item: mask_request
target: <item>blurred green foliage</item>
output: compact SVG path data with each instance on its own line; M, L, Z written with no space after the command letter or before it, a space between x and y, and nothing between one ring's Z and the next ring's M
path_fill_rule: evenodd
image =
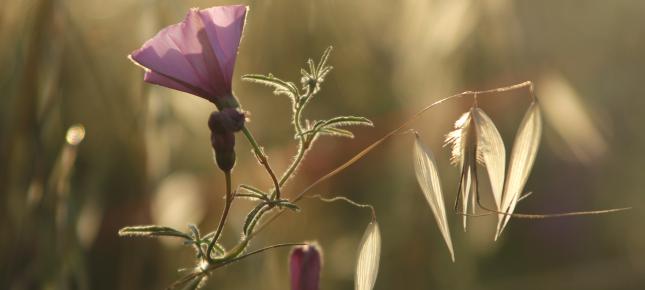
M241 74L270 72L285 79L298 79L298 68L330 44L336 47L329 62L335 67L309 111L311 120L338 114L367 115L377 127L358 129L354 140L325 140L310 154L295 180L288 185L286 195L292 195L394 127L421 106L465 89L486 89L529 80L537 81L537 95L550 105L542 146L527 188L535 194L521 204L517 212L553 212L634 206L632 211L611 215L538 221L512 220L501 240L493 243L494 219L476 219L467 234L452 226L457 262L453 265L412 173L411 137L402 134L314 191L321 194L343 194L376 207L383 236L383 251L376 289L645 289L644 175L645 153L643 78L645 42L645 2L622 0L614 1L406 0L396 1L286 0L282 1L247 1L251 8L235 71L234 89L244 108L252 113L250 125L278 170L284 170L295 149L289 129L289 100L263 87L239 81ZM142 71L127 60L125 56L164 26L178 22L189 8L234 3L230 1L157 1L3 0L0 4L0 289L162 289L178 277L176 265L191 265L193 252L174 243L118 238L117 229L130 224L161 223L185 229L188 222L214 229L222 206L222 179L212 162L206 122L212 106L199 98L142 83ZM351 289L358 240L370 218L368 212L347 206L304 200L301 214L288 213L259 237L253 245L317 239L324 250L322 289ZM207 289L287 289L287 250L277 250L242 261L213 273ZM448 203L455 197L458 171L448 163L448 151L440 149L444 135L468 103L451 103L427 113L415 126L437 155ZM496 122L508 146L529 99L520 91L483 99L480 104ZM79 122L87 129L66 187L57 187L66 129ZM241 141L234 182L271 185L245 143ZM236 240L247 205L241 202L234 206L231 227L224 231L225 242ZM449 222L455 226L459 217L451 216Z

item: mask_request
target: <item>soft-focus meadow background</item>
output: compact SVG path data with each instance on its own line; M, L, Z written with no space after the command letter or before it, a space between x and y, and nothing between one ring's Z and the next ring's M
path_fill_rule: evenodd
M457 262L452 264L432 216L412 174L411 135L397 136L329 182L317 187L312 193L343 194L376 207L383 236L383 249L376 289L645 289L644 131L645 3L641 1L363 0L267 0L247 2L251 8L235 71L234 90L245 108L252 113L250 125L278 170L285 168L296 146L291 142L288 99L271 95L270 89L240 81L242 73L272 73L297 82L300 68L308 57L318 57L327 45L335 45L330 62L335 67L308 113L312 120L342 113L369 116L377 127L357 129L355 140L323 139L285 192L292 195L357 152L420 108L446 95L469 89L486 89L533 79L544 109L545 129L538 158L527 188L535 194L520 204L518 212L543 213L634 206L630 212L600 216L529 221L513 219L499 242L493 242L494 218L477 219L464 234L453 214L450 219ZM228 1L174 1L2 0L0 4L0 289L162 289L178 277L177 268L192 266L192 251L172 242L119 238L116 231L125 225L159 223L184 228L188 222L214 229L222 206L222 177L212 162L206 120L213 107L199 98L142 83L142 71L125 57L164 26L180 21L189 8L235 3ZM318 240L325 252L322 289L352 289L357 244L369 219L368 211L305 199L302 214L287 214L256 239L255 248L277 242ZM288 289L287 249L280 249L245 260L213 273L207 289ZM430 111L414 125L437 155L448 204L454 200L458 170L450 165L442 140L452 123L469 104L459 100ZM483 98L480 103L498 125L508 148L528 101L526 90ZM241 138L234 181L269 186L269 181ZM80 122L87 129L70 176L64 169L73 154L61 156L67 128ZM224 241L236 240L247 204L238 202Z

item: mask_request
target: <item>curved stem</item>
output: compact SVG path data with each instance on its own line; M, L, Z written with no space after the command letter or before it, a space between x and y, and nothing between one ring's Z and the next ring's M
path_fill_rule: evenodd
M338 201L343 201L353 206L360 208L367 208L371 210L371 213L372 221L376 221L376 212L374 207L370 204L362 204L354 201L347 197L343 196L337 196L330 198L324 198L322 195L318 194L317 195L309 196L307 198L318 199L323 202L330 203Z
M276 193L276 196L279 200L280 196L280 185L278 181L274 172L268 162L267 157L263 151L246 126L242 127L242 131L249 142L253 148L253 150L260 163L265 167L265 169L270 176L274 184L275 189Z
M214 246L217 242L222 233L223 227L226 221L233 199L233 195L231 189L231 175L230 171L225 171L226 187L226 197L225 206L216 231L213 237L208 246L206 258L210 261L211 259L211 254Z
M294 159L285 172L284 172L279 181L279 186L283 186L286 182L293 174L304 158L305 154L308 149L307 147L306 149L303 141L299 141L298 148L298 150Z

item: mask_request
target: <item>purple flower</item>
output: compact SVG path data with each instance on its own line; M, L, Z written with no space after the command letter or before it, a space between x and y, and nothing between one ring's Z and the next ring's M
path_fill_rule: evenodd
M321 254L317 246L313 245L297 246L292 251L290 257L291 287L292 290L319 290L319 282L321 266Z
M202 10L191 9L182 22L165 28L129 56L133 61L146 69L144 81L189 93L206 99L216 104L220 109L228 107L237 107L237 103L232 95L232 76L238 49L245 22L247 7L242 5L233 5L214 7Z

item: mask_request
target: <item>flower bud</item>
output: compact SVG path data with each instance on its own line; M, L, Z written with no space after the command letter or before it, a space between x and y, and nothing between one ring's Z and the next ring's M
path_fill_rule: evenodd
M291 290L319 290L319 285L320 273L322 264L321 253L317 245L307 245L303 246L294 247L290 255Z
M233 133L226 133L222 134L216 133L213 130L211 133L211 143L214 150L216 162L219 168L224 171L228 172L235 166L236 156L234 148L235 144L235 137Z
M221 134L226 133L231 133L240 131L243 127L245 122L245 114L236 109L232 108L225 108L220 111L216 111L211 114L208 123L209 127L212 132L216 132Z
M211 143L215 153L215 157L218 167L224 171L228 172L234 167L236 158L234 147L235 145L235 138L234 133L241 130L244 125L245 118L244 114L235 109L227 108L220 111L216 111L211 114L208 121L208 125L211 131Z

